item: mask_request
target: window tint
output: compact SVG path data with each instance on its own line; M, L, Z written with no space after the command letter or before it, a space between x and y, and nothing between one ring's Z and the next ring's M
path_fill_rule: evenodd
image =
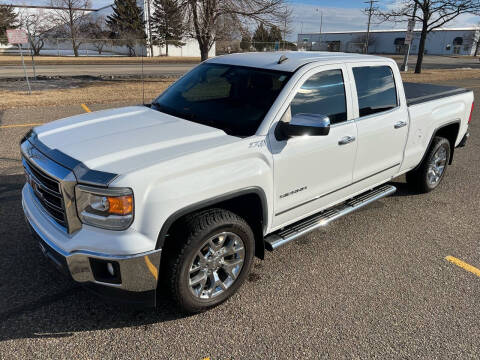
M378 66L374 67L357 67L353 68L353 71L356 84L360 117L388 110L397 107L397 98L395 84L391 68L387 66Z
M307 80L298 91L291 103L291 115L293 116L298 113L319 114L325 115L329 117L332 124L347 120L346 96L342 72L341 70L327 70L314 75Z
M231 65L203 63L192 70L170 87L152 103L152 108L165 113L191 121L220 129L233 136L245 137L254 135L262 121L280 92L289 79L291 74L282 72L258 69Z

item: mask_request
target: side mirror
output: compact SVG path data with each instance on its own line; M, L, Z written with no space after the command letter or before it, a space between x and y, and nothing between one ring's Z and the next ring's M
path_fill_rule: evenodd
M294 116L289 123L281 121L278 124L275 130L275 135L278 141L285 140L292 137L301 136L325 136L329 134L330 128L330 120L328 116L317 114L311 114L301 113Z

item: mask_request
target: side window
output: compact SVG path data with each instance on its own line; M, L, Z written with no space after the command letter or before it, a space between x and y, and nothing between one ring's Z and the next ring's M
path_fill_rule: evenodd
M328 70L316 74L312 76L304 83L295 96L291 103L291 117L298 113L319 114L328 116L332 124L341 122L347 120L347 113L345 89L342 70Z
M393 73L390 67L386 66L373 66L371 67L354 67L353 70L357 92L360 117L389 110L398 106L397 95Z

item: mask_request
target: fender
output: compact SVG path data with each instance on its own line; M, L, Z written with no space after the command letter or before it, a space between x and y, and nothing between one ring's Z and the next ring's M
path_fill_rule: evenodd
M253 194L258 195L261 201L262 211L263 234L264 236L268 222L268 205L265 193L260 187L248 187L243 189L238 190L217 196L209 199L203 200L199 202L185 207L176 211L171 215L167 219L162 226L157 241L155 249L159 249L163 247L164 242L169 229L175 221L188 214L201 209L211 207L216 204L239 197L244 195Z
M432 143L434 138L439 130L443 129L444 128L453 124L458 124L460 129L461 124L461 120L457 120L450 122L442 125L442 126L435 129L434 130L424 153L421 160L418 165L411 170L415 170L419 168L425 159L427 155L429 149ZM453 161L453 157L455 145L451 147L451 152L450 156L449 165L451 165ZM457 136L458 138L458 133Z

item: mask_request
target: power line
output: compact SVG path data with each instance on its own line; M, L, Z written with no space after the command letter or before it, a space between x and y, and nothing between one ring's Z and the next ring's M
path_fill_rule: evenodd
M1 5L11 6L17 8L24 8L39 9L58 10L70 10L69 8L56 7L52 6L41 6L27 5L23 5L9 4L11 5L5 4L0 4ZM98 11L98 9L78 8L72 8L71 10L78 11L84 11L93 12Z

